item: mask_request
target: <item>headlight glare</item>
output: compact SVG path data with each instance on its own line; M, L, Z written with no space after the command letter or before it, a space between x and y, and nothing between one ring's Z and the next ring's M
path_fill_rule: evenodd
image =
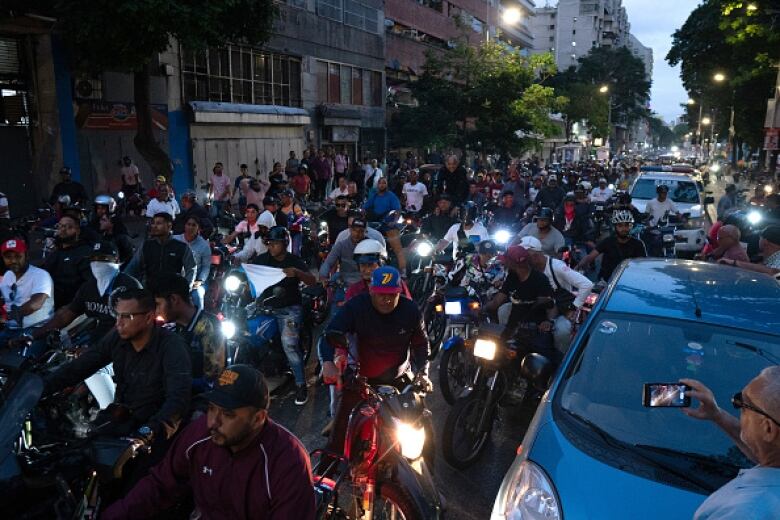
M226 339L231 339L235 336L236 328L235 324L232 321L226 320L221 322L221 331L223 335Z
M224 284L225 289L230 292L234 292L239 288L241 283L240 279L237 276L231 275L226 278Z
M474 346L474 356L482 358L488 360L494 360L497 348L496 342L482 339L476 339Z
M418 256L425 257L429 256L433 250L433 246L428 242L420 242L416 247L416 252Z
M425 432L424 427L420 426L419 428L407 423L397 420L396 425L396 438L401 450L401 454L406 458L410 460L415 460L421 456L425 443Z
M445 314L450 315L458 315L462 314L461 301L446 301L445 304Z
M516 520L528 520L542 519L557 520L561 518L560 506L552 484L541 468L531 461L527 460L521 463L516 473L507 487L503 510L505 518Z
M748 222L752 225L756 225L761 222L762 218L762 216L759 212L755 211L752 211L747 214L747 218Z
M495 239L498 244L503 244L501 245L508 243L511 235L509 231L503 229L499 229L495 234Z

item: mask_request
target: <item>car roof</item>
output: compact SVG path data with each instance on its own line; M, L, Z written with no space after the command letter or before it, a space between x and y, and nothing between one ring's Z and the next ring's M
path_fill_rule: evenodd
M685 181L696 182L692 174L692 173L675 172L657 171L644 171L637 177L637 181L641 179L657 179L664 180Z
M615 280L611 285L603 308L608 311L646 315L685 320L744 329L780 336L780 283L769 275L717 264L686 260L667 260L646 258L631 260L622 266L615 274Z

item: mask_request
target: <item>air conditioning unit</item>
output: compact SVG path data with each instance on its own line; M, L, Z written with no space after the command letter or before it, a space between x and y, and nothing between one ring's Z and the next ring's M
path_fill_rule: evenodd
M103 96L102 79L100 76L94 76L86 74L75 75L73 84L74 92L74 97L81 99L101 100Z

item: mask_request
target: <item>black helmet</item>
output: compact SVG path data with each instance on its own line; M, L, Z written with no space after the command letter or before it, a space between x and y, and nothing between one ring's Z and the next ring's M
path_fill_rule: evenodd
M574 193L586 193L587 191L584 185L580 183L579 183L575 186L574 191Z
M264 237L264 242L267 243L273 241L277 241L284 242L285 246L286 247L290 240L290 236L288 231L286 227L282 226L273 226Z
M279 206L280 204L279 200L276 197L272 196L265 196L262 202L263 202L264 207L266 205L275 205Z
M475 205L470 202L466 202L461 208L459 217L462 222L467 223L473 223L476 218L477 209Z
M564 197L563 201L564 203L567 202L576 202L576 197L572 194L568 194Z
M545 219L552 220L553 216L553 212L552 208L544 207L539 210L538 216L537 214L536 219L536 220L541 219Z
M622 191L617 193L617 198L618 202L624 204L628 204L632 203L632 197L629 192Z
M656 192L659 194L663 192L668 194L669 188L668 186L664 184L661 184L656 187Z

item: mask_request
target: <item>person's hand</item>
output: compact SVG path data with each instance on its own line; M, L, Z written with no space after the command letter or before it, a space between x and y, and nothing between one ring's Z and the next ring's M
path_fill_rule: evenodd
M538 327L541 332L550 332L552 329L552 322L548 320L539 324L539 327Z
M733 266L733 261L725 258L722 258L718 260L718 263L721 264L726 265Z
M419 372L415 377L414 381L414 385L418 387L424 393L431 393L433 390L433 384L425 373Z
M298 269L293 267L287 267L289 268L284 268L283 271L287 277L297 277L298 275Z
M685 414L691 417L703 420L709 420L713 421L717 418L721 411L711 390L698 380L690 379L680 379L680 382L685 384L692 388L687 395L700 401L700 405L696 408L690 407L681 409Z
M325 361L322 366L322 374L323 382L328 385L337 384L341 373L339 369L333 361Z
M192 285L193 289L195 289L201 287L203 283L201 280L195 280Z

